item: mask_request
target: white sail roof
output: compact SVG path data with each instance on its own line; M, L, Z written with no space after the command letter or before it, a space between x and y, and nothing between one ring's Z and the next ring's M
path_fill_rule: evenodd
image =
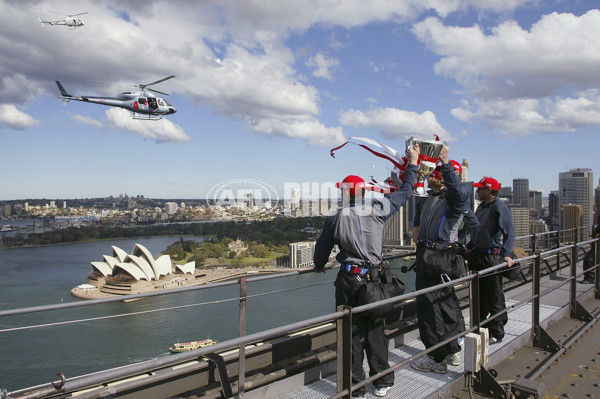
M176 264L175 267L183 273L186 274L194 274L195 268L195 262L189 262L184 265L180 265Z
M104 262L94 261L96 262L90 262L93 268L99 272L104 276L108 276L112 275L113 269L111 266Z
M127 253L125 251L118 247L114 246L112 246L113 252L113 256L119 260L120 262L124 262L126 257L127 257Z
M117 273L120 269L124 271L132 277L137 280L149 280L142 270L134 264L122 262L115 266L115 268L113 271L113 275Z
M154 268L155 274L158 278L171 274L172 270L171 260L169 255L163 255L156 259Z
M117 275L117 268L123 270L137 280L155 280L165 276L169 276L172 272L172 263L169 255L163 255L155 259L147 248L140 244L135 244L133 249L132 254L128 254L123 250L116 246L112 246L113 256L107 255L103 255L104 262L90 262L93 268L105 276ZM192 265L187 264L178 269L185 273L194 273L195 263L191 262Z
M127 263L132 263L138 266L143 272L146 276L148 281L155 280L156 278L154 271L147 261L144 258L133 255L128 255L126 261L132 261Z

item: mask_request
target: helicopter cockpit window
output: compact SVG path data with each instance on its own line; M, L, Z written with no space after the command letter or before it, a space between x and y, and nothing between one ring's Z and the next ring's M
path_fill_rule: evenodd
M159 98L158 100L158 104L161 106L165 106L164 102L163 100Z
M137 101L139 102L137 103L144 104L145 104L147 100L145 97L139 97Z

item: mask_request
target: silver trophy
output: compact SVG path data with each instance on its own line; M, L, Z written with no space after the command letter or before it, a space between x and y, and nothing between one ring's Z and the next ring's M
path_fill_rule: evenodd
M417 196L427 196L424 186L425 180L432 174L436 167L440 153L443 148L445 141L424 140L419 138L410 137L406 142L406 147L409 148L410 146L419 145L420 151L418 165L417 181L414 186L414 190L413 194Z

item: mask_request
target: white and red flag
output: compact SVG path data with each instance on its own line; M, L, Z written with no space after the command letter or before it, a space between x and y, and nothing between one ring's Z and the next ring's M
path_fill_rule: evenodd
M335 158L334 152L340 149L349 143L362 147L378 157L389 160L394 166L393 172L394 171L398 177L399 181L398 183L401 183L407 164L407 159L394 149L386 145L371 139L362 137L350 137L347 142L335 148L330 151L331 156ZM373 183L366 184L366 188L376 192L387 193L395 191L400 187L389 178L382 182L378 182L371 178Z

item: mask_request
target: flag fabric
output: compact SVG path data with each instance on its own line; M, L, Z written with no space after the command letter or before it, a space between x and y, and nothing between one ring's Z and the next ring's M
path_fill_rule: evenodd
M391 161L394 166L393 172L395 172L398 178L399 182L393 182L391 178L386 179L384 182L378 182L372 178L372 183L366 184L366 188L376 192L389 193L397 190L402 180L407 165L407 161L406 157L400 155L398 151L384 144L368 138L360 137L351 137L343 144L330 150L330 155L335 158L335 152L350 143L361 147L365 149L378 157Z

